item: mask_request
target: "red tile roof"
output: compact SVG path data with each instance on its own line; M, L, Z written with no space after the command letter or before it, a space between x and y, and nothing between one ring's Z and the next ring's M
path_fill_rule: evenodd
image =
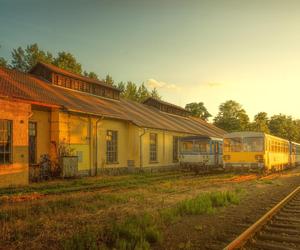
M115 118L129 121L141 127L173 131L190 134L211 136L218 137L222 137L226 132L198 118L190 117L184 117L165 113L143 104L123 99L117 100L106 99L101 97L95 96L85 93L64 88L48 83L31 74L22 73L18 71L2 68L0 66L0 96L8 97L46 105L54 105L66 110L102 116L110 118Z

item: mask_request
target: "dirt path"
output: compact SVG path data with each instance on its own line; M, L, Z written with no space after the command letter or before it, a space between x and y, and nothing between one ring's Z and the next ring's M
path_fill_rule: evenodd
M183 218L178 222L168 227L164 233L164 240L161 246L156 246L156 249L222 249L237 236L253 223L278 202L282 199L295 188L300 185L300 171L299 168L284 173L268 176L258 181L247 181L238 184L238 188L246 190L245 196L239 205L233 205L222 209L215 214L209 215L188 216ZM238 183L232 182L233 187ZM223 188L229 185L226 183Z

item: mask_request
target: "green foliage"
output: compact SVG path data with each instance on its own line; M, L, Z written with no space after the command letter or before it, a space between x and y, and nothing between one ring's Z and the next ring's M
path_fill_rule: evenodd
M277 115L275 115L271 117L269 124L269 128L271 133L274 135L290 140L294 141L298 141L299 139L299 125L300 125L298 121L293 121L292 117L281 114Z
M161 100L161 97L158 92L156 88L155 88L151 91L150 96L156 99Z
M215 208L227 206L231 204L238 204L240 200L240 192L236 190L235 191L215 192L207 193L199 195L195 198L183 201L179 203L173 212L173 216L180 215L180 216L187 215L194 215L210 213L214 212Z
M123 98L131 100L136 101L138 100L137 89L137 85L134 83L130 81L128 81L125 87L125 89L123 93L121 93L122 97L125 97Z
M114 81L110 75L108 74L107 74L105 79L104 80L105 83L109 85L114 86Z
M254 122L251 123L249 127L249 130L259 132L270 133L269 126L269 120L268 116L266 112L259 112L254 118Z
M18 49L13 49L12 54L12 56L11 67L20 71L25 72L29 71L38 61L48 63L52 63L53 59L53 57L51 53L47 51L47 52L40 49L38 45L35 43L30 45L29 45L24 49L21 47L16 48Z
M82 67L80 63L76 60L75 56L68 52L66 52L62 51L64 52L59 52L57 57L53 59L53 64L60 68L64 69L77 74L82 74Z
M99 79L98 75L94 72L89 72L89 73L86 71L84 71L83 74L85 77L88 77L92 79L99 80Z
M232 100L230 100L223 103L219 106L219 111L218 115L214 118L214 124L218 127L223 129L228 132L240 131L244 131L249 129L249 118L245 111L240 104Z
M113 223L111 227L105 229L102 238L110 247L120 249L142 249L146 250L150 249L150 244L161 242L162 238L161 232L158 228L155 222L152 217L148 214L142 214L129 217L124 222L120 223Z
M198 117L202 119L207 121L208 118L212 116L207 110L203 102L195 103L197 102L191 102L193 103L186 104L185 109L190 112L193 116Z
M2 66L3 67L7 67L8 65L6 60L2 57L0 57L0 68Z
M148 90L145 86L143 82L142 85L140 85L137 91L137 100L138 102L142 102L146 100L149 96L150 98L150 94Z

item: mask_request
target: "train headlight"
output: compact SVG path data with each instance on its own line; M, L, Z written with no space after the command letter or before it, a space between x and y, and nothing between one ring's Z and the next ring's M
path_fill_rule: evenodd
M224 160L227 161L225 160L230 160L231 156L230 158L230 155L223 155L223 160Z
M255 155L255 160L260 163L263 163L263 155Z

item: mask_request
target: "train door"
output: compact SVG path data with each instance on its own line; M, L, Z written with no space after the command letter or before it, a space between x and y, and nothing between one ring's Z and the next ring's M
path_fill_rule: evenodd
M218 143L217 141L213 141L212 144L212 150L214 162L214 166L218 166L219 164L219 150Z

